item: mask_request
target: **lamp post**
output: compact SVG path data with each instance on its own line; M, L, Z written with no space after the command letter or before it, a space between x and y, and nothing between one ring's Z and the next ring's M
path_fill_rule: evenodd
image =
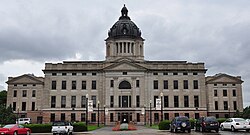
M88 132L88 96L90 95L86 94L86 120L85 118L86 122L86 126Z
M106 117L105 110L106 104L105 106L104 104L104 125L105 127L106 118L105 115Z
M146 125L146 105L144 103L144 125Z
M99 99L97 103L98 105L98 128L99 126L99 102L100 104Z
M230 118L230 106L228 106L228 111L229 109L228 113L229 117L227 118Z
M152 126L152 115L151 106L152 100L150 98L150 126Z
M163 121L163 99L162 101L163 96L163 92L160 93L161 101L161 121Z
M17 125L19 125L19 106L17 109Z

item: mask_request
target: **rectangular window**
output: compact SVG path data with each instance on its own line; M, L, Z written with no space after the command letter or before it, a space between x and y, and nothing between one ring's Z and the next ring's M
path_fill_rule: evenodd
M178 89L178 80L175 80L173 81L174 89Z
M174 116L177 117L179 116L179 113L174 113Z
M140 113L137 113L137 122L140 122Z
M62 73L62 76L66 76L68 74L66 73Z
M196 72L194 72L193 75L198 75L198 73Z
M169 120L169 113L164 113L164 120Z
M87 85L86 81L82 81L82 89L85 90L86 90Z
M166 72L164 72L163 75L168 75L168 73Z
M72 73L72 76L76 76L78 74L76 73Z
M96 108L96 96L91 96L91 100L93 100L93 108Z
M88 74L86 73L82 73L82 76L86 76Z
M114 114L112 113L110 113L110 122L114 122Z
M65 113L61 113L61 121L65 121Z
M26 111L26 102L22 102L22 111Z
M122 53L122 42L120 42L120 53Z
M17 91L15 89L13 92L13 97L17 97Z
M168 89L168 80L163 80L163 87L164 89Z
M16 111L16 102L13 102L13 111Z
M188 75L188 73L186 72L184 72L183 75Z
M154 107L156 107L156 99L158 99L158 96L154 96Z
M22 93L23 91L22 96L23 97L27 97L27 90L23 90Z
M173 75L178 75L178 73L176 72L174 72Z
M121 74L126 75L127 75L127 72L124 72Z
M36 90L32 90L32 97L36 97Z
M179 107L179 100L178 96L174 96L174 107Z
M184 107L189 107L189 97L188 96L184 96Z
M226 101L222 102L224 103L224 110L228 110L228 102Z
M61 96L61 108L65 108L66 106L66 96Z
M81 108L86 108L86 96L82 96L81 99Z
M51 108L55 108L56 104L56 96L51 96Z
M65 90L66 88L66 81L62 81L62 90Z
M96 122L96 113L91 113L91 122Z
M199 107L199 96L194 96L194 107Z
M96 73L92 73L92 76L96 76L98 74Z
M157 122L155 123L159 122L159 113L154 113L154 122Z
M53 90L57 89L56 88L56 81L52 81L51 88Z
M84 122L87 120L85 119L86 117L85 113L81 113L81 121Z
M233 91L233 96L236 97L237 93L236 95L236 90L234 88L233 90L232 93Z
M227 84L223 84L223 86L227 86Z
M201 118L200 117L199 113L195 113L195 119Z
M94 79L92 82L92 89L96 89L96 81Z
M218 95L218 94L217 90L214 90L214 96L217 97Z
M223 92L223 96L227 96L227 90L224 89Z
M76 114L75 113L71 113L71 122L77 121L76 120Z
M153 75L158 75L158 73L156 72L154 72Z
M193 87L194 89L198 89L198 80L193 80Z
M158 89L158 80L155 80L154 79L153 84L154 89Z
M50 116L50 122L54 122L55 120L55 113L51 113Z
M164 96L164 107L169 107L169 100L168 96Z
M214 84L214 86L217 86L217 84Z
M136 80L136 86L137 88L140 87L140 80Z
M110 96L110 106L111 108L114 107L114 96Z
M218 110L218 101L215 101L215 110Z
M189 118L189 113L185 113L185 116Z
M76 85L77 85L75 80L73 81L72 82L72 89L76 89Z
M35 111L35 102L32 102L31 110L34 111Z
M126 53L126 42L123 43L124 53Z
M128 53L130 53L130 42L128 42L128 47L127 45L128 49Z
M233 101L233 106L234 110L237 110L237 101Z
M110 87L113 88L114 86L114 80L110 80Z
M140 107L140 96L138 94L136 97L136 107Z
M56 76L58 74L56 73L52 73L52 76Z
M76 106L76 96L71 96L71 108L75 108Z
M183 87L184 89L188 89L188 80L183 80Z

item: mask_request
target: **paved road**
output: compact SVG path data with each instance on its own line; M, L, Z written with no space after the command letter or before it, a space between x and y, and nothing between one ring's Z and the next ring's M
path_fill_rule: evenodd
M104 127L100 129L98 129L94 131L78 133L74 133L73 135L177 135L182 134L180 135L188 134L190 133L185 132L187 133L172 133L169 131L162 131L154 129L147 128L142 126L137 126L137 130L133 131L112 131L112 127ZM193 135L250 135L250 133L248 133L244 131L235 132L227 131L221 131L218 133L212 132L214 133L202 133L193 131L189 134ZM50 133L45 134L43 133L32 133L32 135L53 135Z

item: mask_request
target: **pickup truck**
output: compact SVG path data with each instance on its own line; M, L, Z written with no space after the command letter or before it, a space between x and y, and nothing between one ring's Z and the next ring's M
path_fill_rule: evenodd
M52 126L52 130L51 130L53 134L54 135L58 135L56 134L62 135L60 134L65 135L72 135L73 133L73 127L71 123L69 122L60 121L57 121L53 122Z

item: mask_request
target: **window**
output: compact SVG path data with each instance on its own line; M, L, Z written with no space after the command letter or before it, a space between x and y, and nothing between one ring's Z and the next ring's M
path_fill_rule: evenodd
M23 91L22 96L23 97L27 97L27 90L23 90L22 93Z
M136 80L136 86L137 88L140 87L140 80Z
M137 117L135 118L137 118L137 122L140 122L140 113L137 113Z
M62 76L66 76L68 74L66 73L62 73Z
M98 74L96 73L92 73L92 76L96 76Z
M32 97L36 97L36 90L32 90Z
M82 81L82 89L85 90L86 90L86 86L87 88L86 84L87 85L86 82L87 81Z
M27 86L27 84L23 84L23 86Z
M76 96L71 96L71 108L75 108L76 106Z
M55 108L56 104L56 96L51 96L51 108Z
M124 80L125 81L122 81L119 85L119 89L131 89L131 86L129 82Z
M51 89L54 90L56 89L56 81L52 81L52 84Z
M34 111L35 111L35 102L32 102L31 110Z
M122 42L120 42L120 53L122 53Z
M159 121L159 113L154 113L154 121L157 122Z
M195 113L195 119L201 118L200 117L199 113Z
M61 113L61 121L65 121L65 113Z
M237 101L233 101L233 106L234 110L237 110Z
M17 91L15 89L13 92L13 97L17 97Z
M66 81L62 81L62 89L65 90L66 88Z
M189 97L188 96L184 96L184 107L189 107Z
M173 82L174 86L174 89L178 89L178 80L174 80Z
M96 81L94 79L92 82L92 89L96 89Z
M199 96L194 96L194 107L199 107Z
M71 122L77 121L76 120L76 114L75 113L71 113Z
M224 89L223 92L223 96L227 96L227 90Z
M72 81L72 89L76 89L76 84L77 86L76 82L77 81Z
M127 75L127 72L123 72L123 75Z
M14 84L15 88L17 85L18 84Z
M110 113L110 122L114 122L114 114L112 113Z
M36 86L36 84L31 85L34 86Z
M169 107L169 101L168 96L164 96L164 107Z
M193 75L198 75L198 73L196 72L194 72Z
M155 80L154 79L153 84L154 89L158 89L158 80Z
M163 80L163 87L164 89L168 89L168 80Z
M179 107L179 100L178 96L174 96L174 107Z
M179 113L174 113L174 116L177 117L179 116Z
M164 113L164 120L169 120L169 113Z
M154 72L153 75L158 75L158 73Z
M114 107L114 96L110 96L110 107Z
M227 86L227 84L223 84L223 86Z
M91 113L91 122L96 122L96 113Z
M193 80L193 87L194 89L198 89L198 80Z
M218 110L218 101L215 101L215 110Z
M188 89L188 80L183 80L183 87L184 89Z
M138 94L136 97L136 107L140 107L140 96Z
M54 122L55 120L55 113L51 113L50 116L50 122Z
M236 97L236 90L234 88L233 90L232 93L233 91L233 96Z
M72 73L72 76L76 76L78 74L76 73Z
M81 113L81 121L84 122L87 120L85 119L86 117L85 113Z
M183 75L188 75L188 73L186 72L184 72Z
M232 86L236 86L236 84L232 84Z
M217 86L217 84L214 84L214 86Z
M217 97L218 95L216 88L214 91L214 96Z
M156 99L158 99L158 96L154 96L154 107L156 107Z
M228 102L226 101L222 102L224 103L224 110L228 110Z
M114 80L110 80L110 87L113 88L114 86Z
M82 73L82 76L86 76L88 74L86 73Z
M58 74L56 73L52 73L52 76L56 76Z
M86 108L86 96L82 96L81 99L81 106L82 108Z
M22 102L22 111L26 111L26 102Z
M93 99L93 108L96 108L96 96L92 96L91 99L92 101Z
M219 119L219 114L215 114L217 119L218 117Z
M66 106L66 96L61 96L61 108L65 108Z
M164 72L163 75L168 75L168 73L166 72Z
M185 113L185 116L189 118L189 113Z
M16 102L13 102L13 111L16 111Z

